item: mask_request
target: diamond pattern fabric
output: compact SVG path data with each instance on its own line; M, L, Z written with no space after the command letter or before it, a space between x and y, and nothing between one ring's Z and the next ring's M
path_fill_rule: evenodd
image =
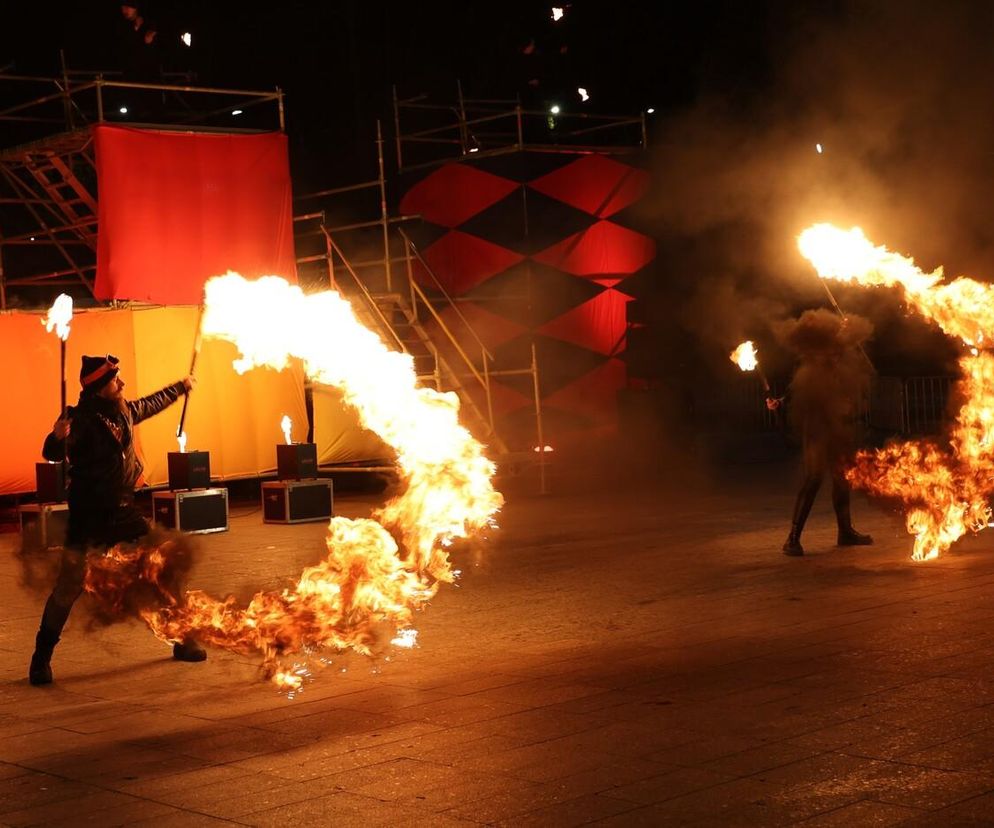
M528 368L534 342L537 354L547 443L555 446L591 429L601 430L616 423L616 395L625 384L624 353L627 325L625 308L631 299L625 282L636 274L640 279L657 253L653 239L628 226L648 185L648 173L619 157L585 154L519 152L446 164L426 174L411 186L401 201L401 212L421 215L422 223L410 226L429 267L452 297L460 297L460 309L494 355L496 371ZM528 447L536 441L531 374L501 376L491 387L498 429L514 447ZM431 280L421 267L420 282L430 286Z
M637 169L602 155L583 155L577 160L530 183L530 188L571 205L599 218L606 218L639 200L645 194L648 184L648 174L645 170Z
M406 215L419 215L425 220L451 228L456 227L478 213L506 196L518 187L516 183L462 163L450 163L442 166L436 171L416 184L405 194L400 203L400 211Z

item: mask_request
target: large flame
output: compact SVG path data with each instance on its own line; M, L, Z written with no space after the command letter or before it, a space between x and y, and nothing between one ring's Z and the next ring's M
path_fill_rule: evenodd
M70 333L70 325L73 315L73 300L68 294L60 294L55 301L42 321L48 333L55 329L56 334L61 340L66 341Z
M755 370L758 365L758 356L753 342L747 340L739 345L731 352L730 357L731 361L737 365L742 371L747 372Z
M266 277L251 283L233 272L206 283L203 335L232 341L241 353L234 366L240 373L261 365L280 370L299 357L312 380L342 389L345 400L356 408L364 426L377 433L396 451L404 489L368 519L331 518L326 543L328 552L320 562L304 570L294 585L280 591L258 593L243 608L232 597L222 601L199 591L189 592L181 603L141 614L159 637L176 642L192 634L203 642L238 652L262 652L267 674L286 690L298 689L309 672L306 665L281 663L282 658L296 653L311 654L325 648L373 654L389 644L414 645L413 613L434 595L440 583L455 579L446 550L453 540L477 535L490 526L503 500L490 481L496 469L479 444L458 421L459 400L454 394L417 387L412 357L389 350L377 336L358 322L349 304L335 291L307 295L281 278ZM102 583L87 588L99 594Z
M935 558L968 530L981 531L992 519L988 499L994 492L994 356L978 348L994 334L994 287L963 277L945 283L942 268L926 274L911 259L872 244L858 227L846 231L827 224L817 224L804 231L797 240L800 250L823 278L855 282L862 285L899 287L908 303L945 332L970 346L971 353L960 358L961 376L953 393L963 400L946 446L926 439L891 445L877 452L858 452L854 467L846 473L852 483L874 494L902 499L907 509L906 526L915 537L913 557L916 561Z

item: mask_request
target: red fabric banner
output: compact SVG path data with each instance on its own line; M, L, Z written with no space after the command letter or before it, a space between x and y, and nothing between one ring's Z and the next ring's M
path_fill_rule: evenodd
M280 132L251 135L175 133L101 125L95 128L98 183L98 262L95 290L98 299L128 299L163 304L200 304L203 283L209 278L232 269L249 278L272 274L296 281L290 180L286 136Z

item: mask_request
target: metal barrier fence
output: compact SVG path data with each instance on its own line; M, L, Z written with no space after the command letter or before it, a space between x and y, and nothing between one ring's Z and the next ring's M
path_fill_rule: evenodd
M902 408L903 420L902 433L911 435L936 433L941 430L949 419L948 407L950 391L955 379L946 375L936 377L914 377L905 379L903 383L903 404Z
M948 376L922 377L877 377L872 384L864 415L866 425L883 434L917 436L941 433L951 418L949 407L950 393L956 378ZM730 431L764 432L784 428L789 400L778 411L770 411L765 402L767 395L755 377L745 374L725 381L702 385L694 389L691 414L700 425L719 426ZM786 382L771 380L770 397L784 397Z

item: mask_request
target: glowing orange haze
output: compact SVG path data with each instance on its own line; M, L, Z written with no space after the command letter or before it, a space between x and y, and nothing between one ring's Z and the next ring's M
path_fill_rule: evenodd
M351 649L364 654L377 653L390 643L406 647L414 644L413 614L435 594L440 583L455 580L446 549L454 540L479 536L490 526L503 501L491 482L496 469L479 444L458 421L459 399L453 394L417 387L412 357L388 350L376 334L360 325L349 304L335 291L307 295L281 278L269 277L249 282L234 272L207 282L203 335L232 341L241 352L234 366L240 373L260 366L280 370L299 357L312 381L341 388L346 401L358 411L362 423L395 449L403 484L402 491L368 519L332 518L327 532L327 555L284 590L258 593L242 608L231 598L220 600L197 590L186 593L184 604L142 614L153 631L164 640L179 641L191 633L205 643L242 653L261 652L268 675L287 690L300 688L303 670L285 664L285 656ZM99 594L104 585L87 581L87 589ZM157 567L154 554L144 565L148 570Z
M798 247L822 278L900 289L907 303L950 335L960 339L971 351L959 359L961 375L952 393L963 401L947 441L919 440L892 445L875 452L860 451L847 475L853 484L879 496L901 499L905 506L907 530L915 536L913 558L920 561L935 558L968 530L979 531L990 525L991 511L988 502L994 487L994 355L979 349L994 336L994 287L963 277L946 282L941 268L926 274L910 259L871 243L858 227L846 231L825 223L810 227L798 236Z

